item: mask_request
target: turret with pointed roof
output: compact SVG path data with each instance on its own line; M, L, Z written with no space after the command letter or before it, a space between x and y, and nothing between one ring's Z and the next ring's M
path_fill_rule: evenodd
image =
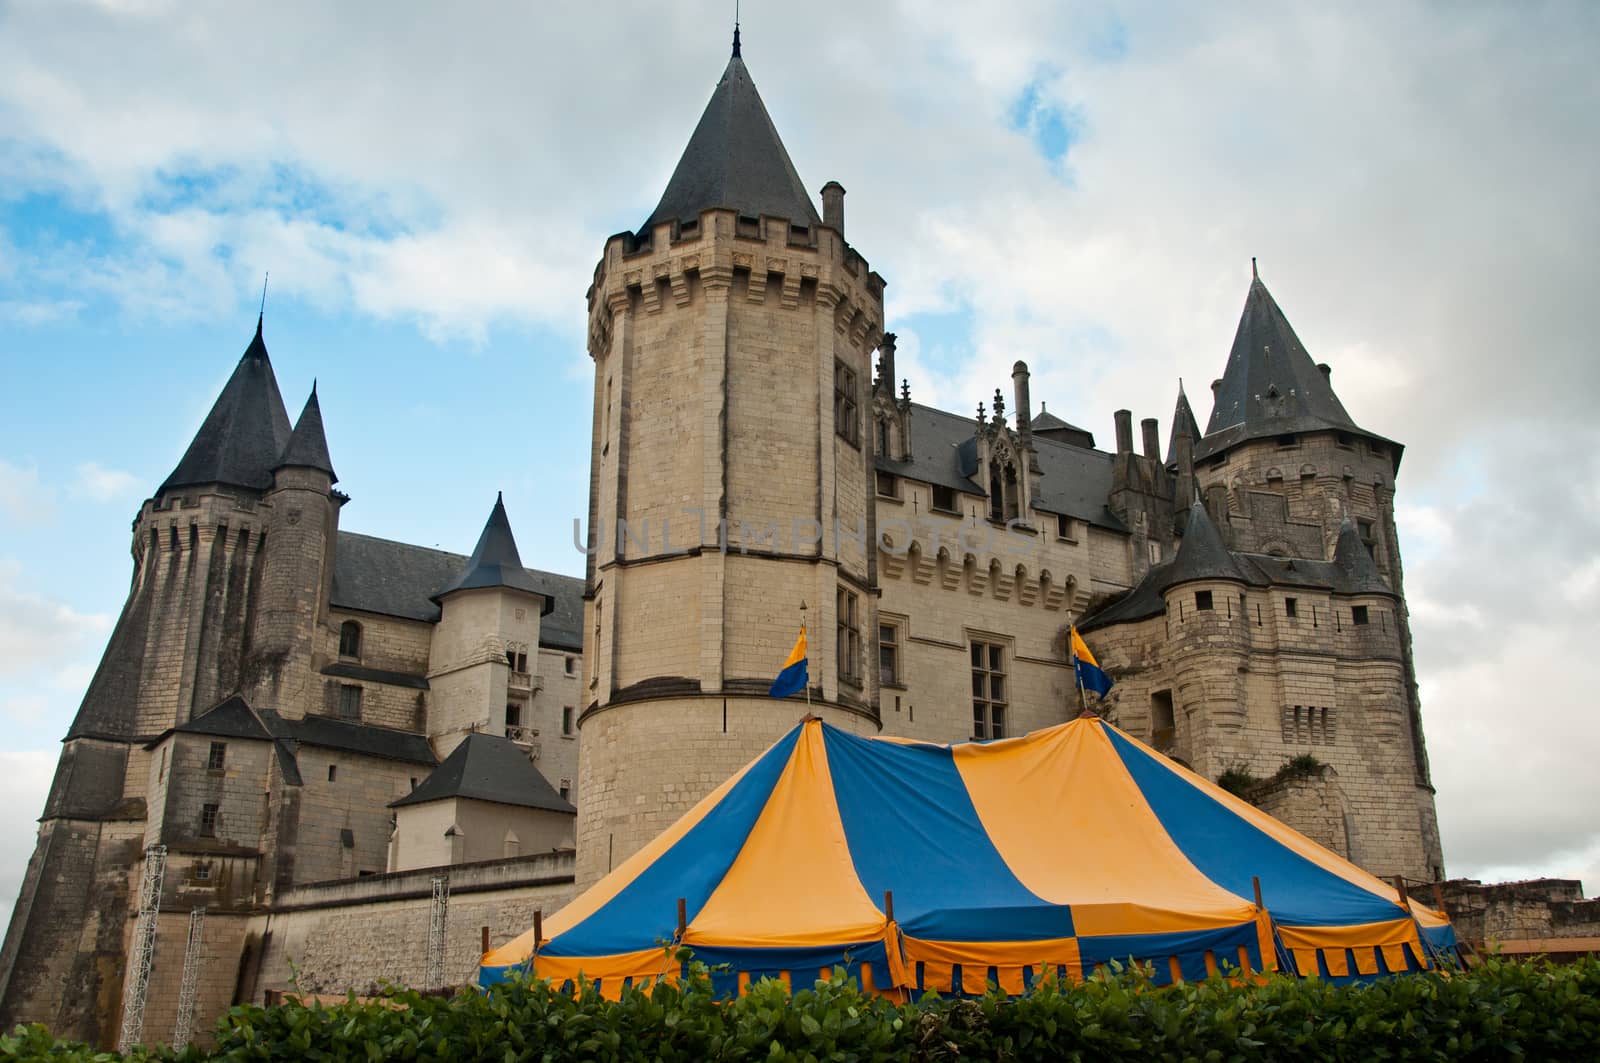
M262 321L259 317L255 335L176 468L161 486L158 494L178 487L218 484L262 490L272 486L272 471L290 439L290 425L263 339Z
M820 225L819 216L777 132L744 63L736 35L733 54L659 202L640 232L647 234L654 225L668 221L695 221L702 210L717 207L732 209L744 215L783 217L798 225Z
M315 382L309 397L275 468L302 467L320 471L328 474L330 484L339 482L331 464Z
M462 572L436 596L435 601L458 591L503 587L535 594L543 593L523 566L503 503L503 495L497 492L497 498L474 550Z
M1245 578L1222 541L1220 534L1200 499L1196 498L1190 507L1185 532L1173 562L1165 574L1163 589L1168 589L1181 583L1217 579L1245 583Z
M1180 379L1167 452L1167 464L1170 465L1177 461L1181 450L1185 447L1189 448L1191 453L1194 446L1198 444L1202 436Z
M1252 264L1252 280L1223 377L1214 386L1214 406L1196 458L1211 456L1248 440L1322 430L1332 430L1358 434L1390 445L1397 466L1401 447L1356 425L1332 389L1328 367L1315 364Z

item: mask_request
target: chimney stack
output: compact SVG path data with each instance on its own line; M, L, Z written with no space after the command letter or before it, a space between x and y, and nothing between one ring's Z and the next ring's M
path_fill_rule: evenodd
M1114 412L1116 447L1116 453L1121 454L1131 453L1133 449L1132 420L1131 411L1125 409Z
M1161 460L1159 443L1158 422L1156 418L1144 418L1141 423L1144 456L1158 464Z
M1016 423L1024 447L1031 446L1031 409L1029 389L1029 369L1024 361L1019 360L1014 363L1012 374L1013 381Z
M845 189L837 181L830 181L821 188L823 207L823 224L834 229L842 238L844 231L844 203Z
M895 356L897 339L894 333L885 332L879 344L879 377L875 387L891 399L895 397L896 369Z
M1331 366L1326 363L1320 363L1316 366L1326 380L1331 382Z

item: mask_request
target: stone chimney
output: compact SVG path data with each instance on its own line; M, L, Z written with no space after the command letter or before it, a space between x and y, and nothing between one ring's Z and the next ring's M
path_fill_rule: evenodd
M1158 422L1156 418L1145 418L1141 422L1143 450L1144 456L1159 465L1161 460L1159 443Z
M1132 421L1131 411L1125 409L1114 412L1116 447L1116 454L1122 454L1131 453L1133 449Z
M821 190L823 206L823 224L832 228L842 236L844 232L844 203L845 189L837 181L829 181Z
M896 335L891 332L885 332L879 344L879 376L876 385L878 390L892 400L895 396L896 370L895 354L896 350Z
M1014 363L1012 374L1014 389L1014 398L1016 425L1024 447L1031 446L1031 407L1029 391L1029 369L1024 361L1019 360Z

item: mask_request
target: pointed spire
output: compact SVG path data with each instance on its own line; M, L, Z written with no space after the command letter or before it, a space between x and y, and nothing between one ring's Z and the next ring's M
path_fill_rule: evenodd
M1213 454L1245 440L1311 431L1337 429L1379 438L1357 427L1332 389L1328 374L1314 362L1261 279L1252 259L1252 279L1223 377L1214 386L1214 405L1197 458Z
M297 466L315 469L327 473L331 483L338 483L338 478L332 469L316 387L315 380L311 392L276 467Z
M716 207L732 209L744 215L785 217L797 225L821 225L820 218L782 142L740 56L736 28L735 50L683 153L659 203L643 227L644 233L660 222L697 220L701 210Z
M1198 580L1217 579L1245 582L1245 578L1233 560L1200 498L1196 497L1190 508L1186 528L1170 570L1166 575L1164 590L1181 583Z
M271 472L290 438L290 425L263 338L263 321L259 315L257 329L243 356L175 469L160 487L158 493L178 487L219 484L263 490L271 486Z
M737 59L741 57L740 24L736 16L734 29L731 58Z
M1180 378L1178 395L1175 406L1167 452L1167 464L1177 460L1181 441L1186 442L1191 449L1201 440L1201 434Z
M1354 594L1376 594L1393 595L1392 591L1384 580L1372 556L1360 538L1356 523L1346 514L1342 521L1334 552L1333 563L1340 569L1345 581L1344 592Z
M504 587L536 594L544 594L523 567L506 512L501 494L497 492L497 498L475 548L461 574L434 597L436 601L456 591L486 588Z

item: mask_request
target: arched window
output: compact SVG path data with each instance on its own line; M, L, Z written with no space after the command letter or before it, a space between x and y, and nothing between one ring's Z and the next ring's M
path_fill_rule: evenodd
M345 621L340 628L339 656L344 657L360 658L362 630L360 624L354 621Z

